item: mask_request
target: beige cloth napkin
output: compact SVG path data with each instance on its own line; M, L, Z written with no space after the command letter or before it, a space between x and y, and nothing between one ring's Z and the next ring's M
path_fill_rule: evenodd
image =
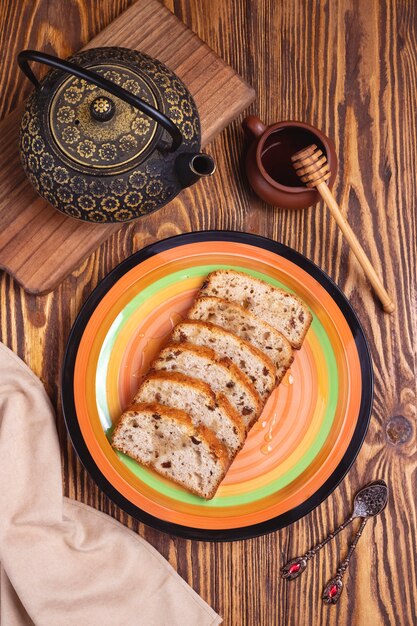
M53 410L41 383L17 356L0 343L0 626L18 626L32 624L43 626L134 626L204 626L220 624L222 620L185 582L156 550L140 537L109 517L85 505L62 497L60 453Z

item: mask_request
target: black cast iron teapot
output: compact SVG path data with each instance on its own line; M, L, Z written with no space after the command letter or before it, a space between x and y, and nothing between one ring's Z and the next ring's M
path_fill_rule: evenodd
M37 51L25 50L18 55L18 65L36 87L27 102L21 125L20 148L23 166L30 180L41 196L66 215L91 222L124 222L155 211L176 196L180 191L200 178L214 173L215 163L211 157L200 152L201 137L199 116L194 100L181 80L162 63L138 51L116 47L105 47L83 51L66 61ZM54 67L41 82L37 80L29 64L31 60Z

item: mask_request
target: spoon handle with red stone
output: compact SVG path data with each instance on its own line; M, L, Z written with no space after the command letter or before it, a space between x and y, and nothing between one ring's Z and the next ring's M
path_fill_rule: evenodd
M362 518L362 522L354 539L350 546L348 553L346 557L339 566L335 577L330 580L326 585L323 592L322 598L325 604L336 604L340 596L343 589L343 584L342 579L349 566L350 560L367 522L369 518Z
M338 534L351 523L355 516L351 516L332 532L321 542L309 550L302 556L296 557L285 564L281 569L281 577L288 580L292 580L299 576L306 568L307 562L313 558L322 548Z

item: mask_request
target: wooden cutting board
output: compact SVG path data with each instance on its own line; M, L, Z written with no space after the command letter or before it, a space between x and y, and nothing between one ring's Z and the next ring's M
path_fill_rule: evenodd
M52 290L107 238L121 228L121 224L102 225L83 222L64 216L39 197L27 179L20 164L18 149L18 134L23 105L0 123L1 150L0 155L0 267L6 270L30 293L41 294ZM228 65L180 21L156 0L141 0L127 10L88 44L86 48L105 46L119 46L140 50L160 60L173 70L186 84L195 100L200 114L202 133L202 147L206 145L248 106L255 98L254 90Z

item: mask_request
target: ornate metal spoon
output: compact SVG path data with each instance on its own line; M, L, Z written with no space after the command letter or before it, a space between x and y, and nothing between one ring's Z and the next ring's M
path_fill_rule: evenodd
M362 514L356 515L363 518L361 524L350 547L346 557L339 566L335 577L330 580L326 585L323 592L322 598L325 604L336 604L341 594L343 587L342 579L349 566L350 560L367 522L369 518L379 514L385 508L388 498L388 488L383 479L372 483L358 493L355 499L355 505L354 510L356 510L356 500L359 496L358 510L362 510Z
M347 519L337 528L326 537L326 539L309 550L304 555L292 559L281 568L281 576L288 580L292 580L299 576L306 568L308 561L312 559L321 549L356 518L363 518L361 525L349 549L347 557L341 564L337 572L336 577L330 580L325 587L322 598L326 604L335 604L340 596L343 587L342 578L348 567L351 556L362 533L368 519L380 513L386 507L388 496L388 487L384 480L378 480L370 483L360 490L356 495L354 501L354 508L351 516Z

